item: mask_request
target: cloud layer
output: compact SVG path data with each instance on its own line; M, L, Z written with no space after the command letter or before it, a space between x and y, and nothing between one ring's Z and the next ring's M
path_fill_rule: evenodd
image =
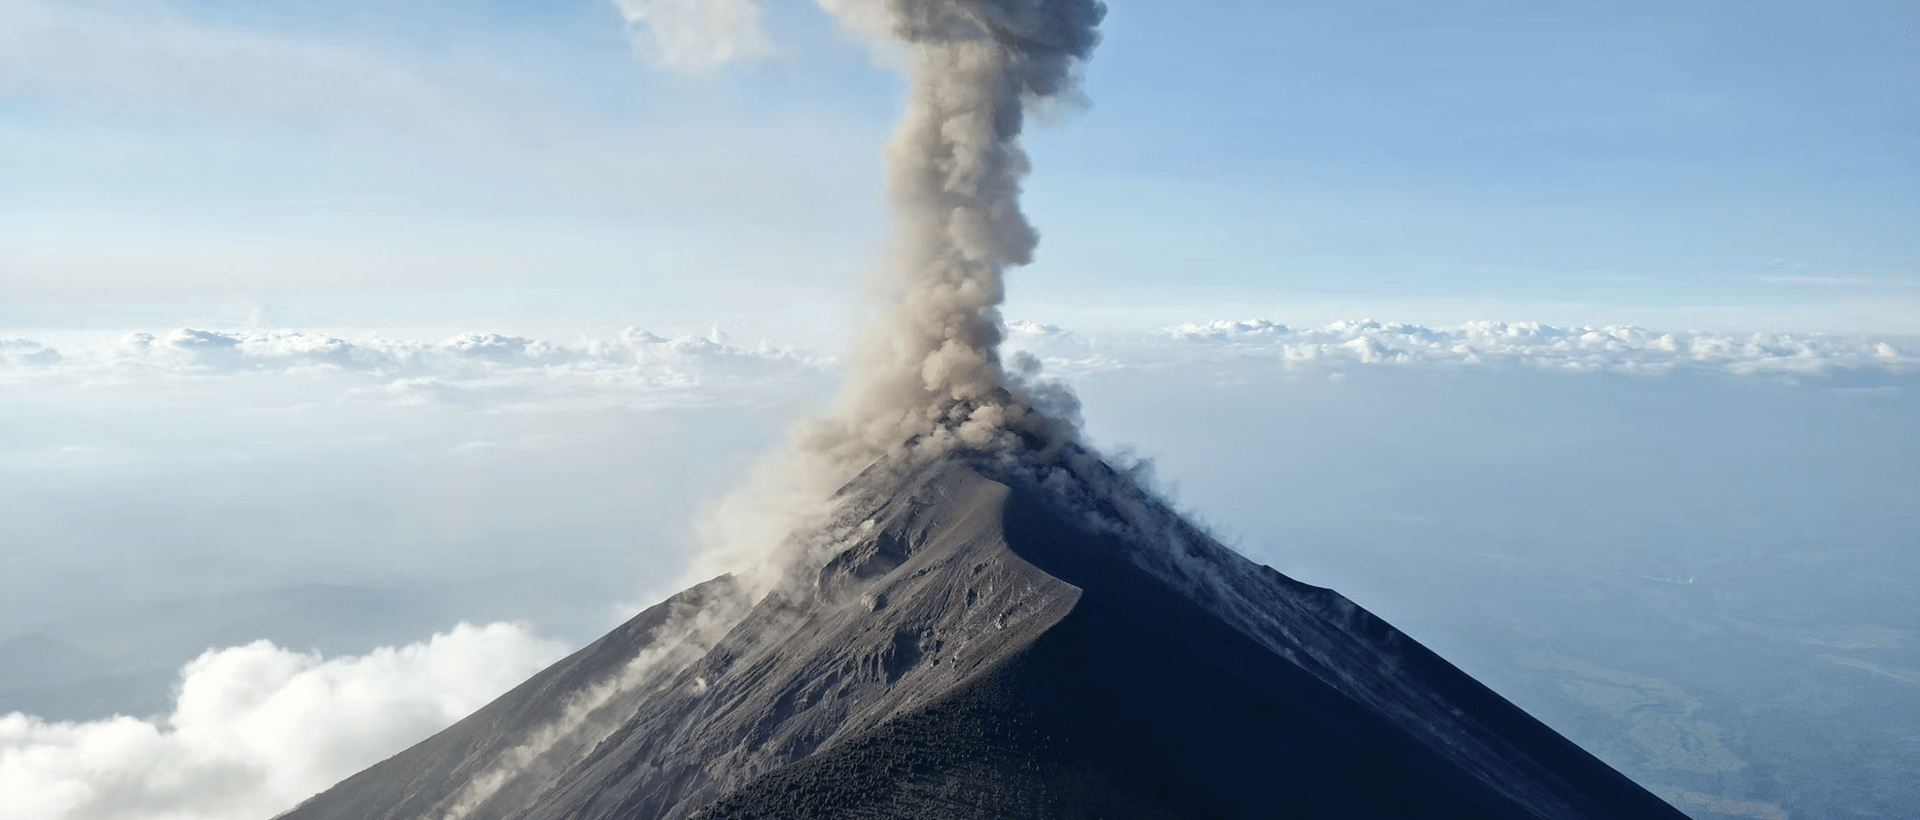
M355 342L324 334L287 331L253 331L227 332L180 328L160 337L138 331L123 338L119 359L158 367L267 370L317 366L378 374L431 373L467 377L492 370L566 368L658 374L696 369L716 374L764 363L808 365L819 361L767 342L751 349L734 346L718 331L706 337L686 336L670 339L632 328L613 338L565 342L487 333L463 333L435 343L373 337Z
M0 820L259 820L292 807L298 801L458 720L561 656L563 648L511 623L462 625L418 644L329 659L277 647L267 641L207 652L182 668L174 711L164 718L119 717L80 723L50 723L15 712L0 719Z
M634 327L612 337L563 340L475 332L429 341L373 336L351 339L324 333L276 330L238 331L180 328L165 333L133 332L116 341L62 347L30 338L0 338L0 383L24 386L75 379L209 378L270 375L347 377L357 389L374 388L392 397L496 388L511 384L592 387L606 395L701 400L775 381L817 378L839 372L839 358L765 340L739 345L722 332L666 338ZM1519 368L1569 372L1660 374L1686 373L1811 376L1858 370L1910 373L1920 367L1920 338L1774 333L1665 332L1628 325L1560 327L1534 322L1478 321L1438 327L1362 320L1302 328L1259 319L1194 322L1146 332L1088 335L1050 324L1014 320L1007 325L1007 348L1036 356L1057 374L1067 375L1203 361L1302 372L1379 368L1457 370Z
M720 333L669 339L637 330L594 339L463 333L430 340L273 330L183 329L19 339L0 333L0 388L18 399L0 420L0 504L19 513L0 523L0 609L49 618L77 578L111 598L174 584L183 595L221 584L264 586L350 567L377 578L430 579L469 619L528 618L555 633L539 603L519 600L520 611L477 610L475 602L503 598L469 575L495 569L524 597L537 567L569 601L639 591L585 586L588 576L664 584L686 556L659 533L685 521L705 486L717 492L738 478L717 461L747 462L797 410L782 402L838 376L838 360L771 343L735 344ZM1254 555L1298 576L1397 606L1448 606L1461 595L1432 593L1428 570L1491 550L1512 557L1562 550L1649 574L1720 581L1707 570L1760 562L1700 563L1774 538L1849 544L1900 556L1912 523L1911 384L1920 343L1901 338L1705 333L1490 322L1437 327L1362 321L1296 328L1269 321L1218 321L1107 335L1015 321L1007 338L1086 395L1102 439L1140 444L1198 505L1269 552ZM464 627L413 646L329 659L260 642L209 653L187 665L169 715L56 724L15 713L0 721L0 818L263 818L468 712L560 652L522 628ZM1427 557L1354 561L1349 554L1370 544L1416 545ZM1849 374L1870 374L1888 390L1825 391ZM1363 379L1364 373L1450 373L1450 379ZM1801 596L1804 565L1784 565L1793 588ZM258 631L195 646L250 640Z
M1762 332L1747 334L1655 331L1628 325L1557 327L1534 322L1477 321L1439 327L1371 321L1341 321L1318 327L1293 327L1267 320L1220 320L1177 325L1149 335L1091 338L1051 325L1014 321L1009 327L1009 347L1034 353L1055 370L1071 373L1200 361L1243 364L1289 372L1339 372L1358 368L1431 369L1459 370L1516 368L1570 372L1661 374L1693 372L1751 375L1819 376L1861 370L1908 373L1920 366L1920 343L1913 339Z
M564 341L491 333L467 333L432 342L375 336L351 340L323 333L274 330L234 331L179 328L166 333L133 332L116 341L87 340L63 350L30 338L0 338L0 383L51 391L137 382L283 377L283 381L335 386L345 396L392 402L412 402L484 397L511 401L532 391L552 400L569 394L597 401L647 404L715 401L743 389L765 393L768 385L814 378L836 366L835 359L765 342L750 347L733 344L722 333L666 338L633 328L609 338Z

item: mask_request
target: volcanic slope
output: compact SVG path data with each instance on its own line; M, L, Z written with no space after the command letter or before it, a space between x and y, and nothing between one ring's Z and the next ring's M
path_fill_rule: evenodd
M288 820L742 818L1682 818L1681 814L1374 616L1333 592L1296 582L1225 549L1084 452L1073 467L1018 467L988 456L947 455L899 475L878 464L842 491L837 518L812 540L820 557L756 602L742 602L731 579L716 579L667 600L445 731L301 804Z

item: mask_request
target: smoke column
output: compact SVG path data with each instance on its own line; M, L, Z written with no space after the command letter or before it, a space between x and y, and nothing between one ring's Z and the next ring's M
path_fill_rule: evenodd
M1020 184L1030 166L1018 141L1029 104L1079 100L1077 69L1099 41L1097 26L1107 10L1100 0L815 0L857 33L888 33L915 56L908 112L883 152L896 226L884 272L895 303L857 349L836 414L799 425L793 447L771 456L706 518L703 540L707 546L682 580L686 586L727 571L741 576L744 589L765 590L792 561L820 557L817 548L789 536L817 530L831 512L822 502L851 477L884 456L898 469L962 446L1025 460L1048 460L1076 437L1077 403L1064 389L1012 378L998 356L1005 271L1031 262L1039 237L1019 207Z
M960 447L1032 464L1051 464L1077 437L1077 402L1061 387L1032 380L1037 361L1026 361L1010 373L998 356L1005 271L1031 262L1039 237L1020 209L1019 194L1030 164L1018 141L1029 106L1080 100L1077 69L1097 44L1106 6L1099 0L814 0L854 33L887 38L915 58L907 114L891 136L883 156L896 226L884 270L894 302L856 351L836 413L797 425L792 446L769 456L703 521L703 549L679 584L684 587L724 573L735 574L744 593L765 593L792 564L822 558L832 540L815 538L834 513L828 498L857 473L883 460L888 469L904 469ZM692 53L666 44L708 41L725 44L761 36L734 24L758 14L690 14L687 5L705 0L614 0L636 29L641 55ZM751 0L728 0L730 9L752 11ZM668 67L696 70L705 65L667 62Z
M1030 167L1018 140L1029 106L1079 101L1077 69L1097 45L1106 7L1102 0L813 0L855 34L889 40L889 57L902 47L915 59L907 113L883 152L896 229L884 271L895 302L855 353L836 413L797 425L792 446L770 455L702 522L704 548L681 580L684 587L727 572L738 575L744 591L765 591L793 561L816 557L822 544L802 543L833 515L828 497L859 472L881 460L898 470L960 447L1030 463L1049 464L1077 437L1078 404L1064 388L1033 380L1038 361L1020 362L1011 375L998 356L1005 271L1030 262L1039 238L1019 207L1020 184ZM699 73L720 61L752 55L739 44L763 42L756 0L728 0L708 8L709 0L613 0L631 25L639 54L668 68Z
M1019 207L1020 183L1030 167L1018 140L1028 103L1078 96L1076 68L1100 40L1096 28L1107 10L1099 0L821 0L850 24L884 14L894 36L917 51L909 111L885 150L885 164L897 225L888 271L898 304L857 353L841 412L806 436L801 445L829 455L844 467L856 469L911 440L918 450L942 451L957 446L1008 451L1049 448L1072 434L1067 419L1052 419L1037 413L997 357L1005 270L1031 261L1039 237Z

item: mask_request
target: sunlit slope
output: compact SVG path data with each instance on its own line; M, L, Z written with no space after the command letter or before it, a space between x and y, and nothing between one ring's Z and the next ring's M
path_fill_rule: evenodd
M1063 818L1270 817L1657 818L1681 815L1397 631L1332 592L1300 584L1232 554L1138 491L1037 486L1032 472L954 455L900 475L873 469L844 490L831 559L795 571L711 638L686 624L689 611L726 609L729 583L717 581L675 597L445 732L307 802L288 817L312 818L1057 817ZM664 659L638 670L632 660L650 651ZM693 647L661 656L663 640Z

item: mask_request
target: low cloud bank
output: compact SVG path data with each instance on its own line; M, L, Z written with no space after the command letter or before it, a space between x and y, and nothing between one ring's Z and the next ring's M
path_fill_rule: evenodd
M161 718L118 717L79 723L50 723L15 711L0 718L0 820L262 820L460 719L563 655L565 648L512 623L463 625L419 643L333 659L281 648L266 641L206 652L182 669L173 713Z
M63 342L59 347L29 338L0 339L0 386L51 388L244 379L256 384L277 377L280 383L324 386L350 396L402 403L484 397L514 401L524 397L591 393L596 401L652 403L703 402L723 398L728 392L813 379L837 367L837 359L763 341L753 345L737 345L717 330L710 335L667 338L633 328L612 337L559 340L487 333L465 333L435 342L372 336L350 339L322 333L278 330L235 331L180 328L166 333L134 332L121 337Z
M469 332L435 342L371 336L351 339L322 333L275 330L231 331L182 328L57 344L26 338L0 338L0 385L51 390L160 382L205 383L241 379L256 387L275 381L376 403L485 402L502 407L574 401L655 406L781 400L802 385L820 386L841 375L843 363L835 356L768 341L739 345L722 333L668 338L633 328L610 337L565 340ZM1357 372L1366 369L1467 371L1513 369L1569 373L1706 374L1819 381L1851 375L1900 376L1920 373L1920 338L1782 333L1667 332L1626 325L1559 327L1533 322L1475 321L1449 327L1353 320L1302 328L1266 320L1219 320L1134 332L1087 334L1050 324L1013 320L1007 327L1006 353L1032 355L1052 377L1069 378L1114 371L1203 364L1234 369L1242 376Z
M227 332L181 328L161 336L140 332L127 335L117 347L95 358L121 365L206 372L225 370L282 370L309 367L394 375L430 373L472 378L505 369L551 369L565 371L664 373L680 370L722 374L755 368L808 367L831 361L766 341L752 347L735 346L718 330L706 337L684 336L671 339L633 328L611 338L556 341L488 333L464 333L435 343L377 337L353 341L318 333L287 331Z
M90 582L132 577L143 590L207 574L203 559L173 564L175 545L188 544L230 567L259 555L263 572L305 578L307 561L374 567L383 578L429 567L447 590L478 581L447 577L445 554L521 575L526 543L540 537L542 566L563 555L570 600L588 575L661 579L682 553L644 533L695 506L694 486L723 487L722 455L744 461L765 443L740 433L748 417L775 437L793 384L837 375L838 360L772 344L738 345L720 334L669 339L635 330L608 338L561 340L473 332L431 342L289 331L183 330L0 342L0 389L20 388L0 477L10 493L8 606L40 613L53 604L26 593L60 589L67 556L84 555ZM1117 438L1143 444L1201 505L1261 543L1289 545L1282 568L1353 594L1418 603L1425 573L1399 587L1325 556L1360 545L1430 539L1437 554L1486 549L1488 531L1518 533L1491 548L1527 556L1525 544L1596 545L1680 576L1708 556L1766 538L1865 545L1893 557L1910 527L1911 456L1894 422L1911 417L1839 392L1803 417L1801 403L1751 404L1750 392L1658 391L1689 376L1831 386L1833 374L1868 373L1908 380L1920 372L1920 339L1786 334L1665 333L1637 328L1478 322L1444 328L1359 321L1298 328L1267 321L1220 321L1106 336L1028 322L1010 323L1009 350L1039 356L1054 376L1082 376ZM185 667L171 714L56 724L19 714L0 715L0 820L262 819L450 723L557 657L563 649L514 626L462 627L413 646L329 659L258 643L208 653ZM1460 379L1457 393L1434 393L1410 380L1320 380L1321 391L1280 386L1286 378L1367 371L1517 373L1525 379ZM1178 394L1174 387L1205 383L1215 372L1277 387L1265 394ZM1644 387L1655 400L1618 413L1605 400ZM696 413L628 413L630 403L698 404ZM1272 453L1323 466L1276 477ZM752 413L712 414L709 401L754 402ZM566 412L504 415L493 410L545 407ZM375 412L338 412L348 402L378 403ZM1848 612L1834 623L1869 623L1875 615ZM1379 401L1345 401L1363 383ZM270 556L261 551L260 531L279 535ZM1804 564L1787 564L1802 595Z
M1920 369L1920 340L1819 334L1663 332L1627 325L1559 327L1533 322L1478 321L1439 327L1370 321L1341 321L1318 327L1293 327L1266 320L1218 321L1181 324L1152 335L1095 340L1052 325L1023 322L1010 323L1008 347L1033 353L1058 372L1083 372L1194 361L1270 363L1288 371L1334 371L1370 367L1465 369L1515 367L1554 371L1663 374L1693 371L1745 375L1817 376L1856 370L1908 372Z

